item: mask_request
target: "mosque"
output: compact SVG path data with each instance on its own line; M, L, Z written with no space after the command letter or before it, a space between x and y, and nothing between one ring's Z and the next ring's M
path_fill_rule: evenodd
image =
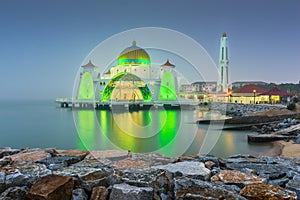
M77 91L76 101L95 101L103 103L122 102L168 102L176 101L179 97L177 74L175 70L175 66L168 60L163 64L159 66L152 66L150 57L146 50L136 45L136 41L133 41L131 46L123 50L120 54L117 60L117 65L112 67L106 73L100 74L96 69L98 68L90 61L81 67L80 78L80 82Z

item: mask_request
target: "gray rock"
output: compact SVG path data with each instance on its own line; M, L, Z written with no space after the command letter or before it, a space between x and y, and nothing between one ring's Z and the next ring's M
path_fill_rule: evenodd
M239 189L228 187L224 187L221 185L194 179L184 178L180 178L182 179L175 179L174 183L175 185L174 189L175 195L175 199L230 199L234 200L238 199L243 200L246 198L244 198L238 194L237 194L235 190L239 190Z
M78 166L69 166L69 167L58 169L60 170L53 171L53 174L64 176L69 176L74 178L75 180L75 187L82 188L86 190L87 191L91 192L92 188L96 186L109 186L110 180L113 173L113 170L109 168L103 166L102 168L82 167Z
M72 191L72 200L88 200L88 196L84 190L84 189L79 188Z
M141 187L131 186L127 184L115 184L112 189L109 200L117 200L115 199L122 200L141 200L139 199L148 200L152 200L153 198L154 193L153 192L153 188L149 187Z
M158 169L165 170L173 174L180 172L182 175L182 176L199 179L204 180L209 180L210 178L210 170L205 167L204 163L200 162L189 162L185 161L183 162L179 162L171 164L159 166L152 167L156 169Z
M152 183L162 172L162 170L155 169L151 168L147 168L145 169L128 169L121 171L122 172L118 175L122 183L123 182L134 186L141 187L150 187Z
M283 187L285 188L287 183L288 183L290 179L288 178L280 178L282 179L269 180L268 183L272 185Z
M298 124L298 120L294 119L292 119L290 123L292 124L290 125L294 125Z
M6 189L2 194L1 192L0 199L11 200L24 200L26 197L26 193L28 190L29 189L26 186L22 187L13 187Z
M295 177L286 184L286 189L292 190L292 191L296 192L298 198L300 198L300 175L296 175L298 176L293 176Z
M53 173L48 169L47 169L45 165L41 164L38 164L30 162L24 162L20 163L17 163L11 166L4 166L6 167L1 169L6 171L5 180L5 187L7 188L15 186L27 186L29 187L39 179Z
M295 142L296 144L300 144L300 134L298 134L296 139Z

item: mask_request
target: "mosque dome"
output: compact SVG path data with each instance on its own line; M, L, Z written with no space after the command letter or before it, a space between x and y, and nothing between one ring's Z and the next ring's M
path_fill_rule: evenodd
M133 41L131 46L123 50L118 58L118 65L150 65L150 58L148 54L145 50L141 48L136 45L136 41Z

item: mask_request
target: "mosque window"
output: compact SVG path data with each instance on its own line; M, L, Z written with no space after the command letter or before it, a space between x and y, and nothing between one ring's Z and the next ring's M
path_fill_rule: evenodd
M100 85L102 85L102 82L100 82Z
M226 46L226 58L228 61L228 48Z
M224 47L222 47L222 61L224 58Z

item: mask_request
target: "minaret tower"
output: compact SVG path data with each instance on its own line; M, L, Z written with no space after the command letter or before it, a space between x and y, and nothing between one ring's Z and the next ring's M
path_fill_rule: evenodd
M219 67L219 76L218 91L221 92L226 92L227 94L229 82L229 75L228 77L229 71L228 73L229 67L229 57L228 52L227 37L226 32L224 32L221 38L220 43L220 48Z

